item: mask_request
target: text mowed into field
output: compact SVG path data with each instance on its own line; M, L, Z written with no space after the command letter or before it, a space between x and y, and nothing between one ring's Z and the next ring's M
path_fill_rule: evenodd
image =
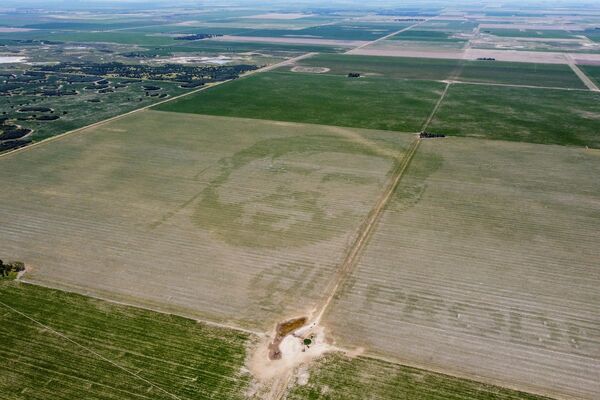
M600 221L600 180L600 153L595 150L447 137L423 142L359 263L326 316L325 322L340 345L348 347L363 346L370 352L396 358L403 362L471 376L505 385L547 393L593 400L600 392L597 367L600 361L600 274L600 237L596 234Z
M287 121L410 132L419 131L432 110L444 87L442 83L430 81L412 81L389 79L383 77L349 78L345 76L324 75L308 73L280 72L270 72L256 75L218 86L188 97L161 105L157 109L167 111L252 118Z
M424 79L441 80L452 79L460 81L500 84L526 85L552 87L585 89L586 87L568 65L556 64L523 63L491 61L472 61L453 59L415 58L403 57L369 56L337 54L320 54L315 56L303 59L297 63L302 66L324 68L330 69L328 73L346 75L351 72L360 73L364 75L384 76L389 78L412 79Z
M192 320L113 304L79 295L14 282L0 281L0 331L4 343L0 347L0 397L7 399L117 399L242 399L252 378L243 370L248 342L252 339L252 335L204 325Z
M387 174L413 137L399 133L146 111L1 159L2 170L0 222L3 257L22 261L33 268L27 279L63 288L68 288L209 319L268 330L280 317L305 312L319 299L351 238L386 183Z
M431 131L453 135L538 143L600 147L600 94L595 92L505 87L496 87L462 84L452 84L430 126Z

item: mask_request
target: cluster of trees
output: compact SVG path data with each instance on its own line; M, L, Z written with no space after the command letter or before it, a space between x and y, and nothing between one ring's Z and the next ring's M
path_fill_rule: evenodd
M43 67L45 71L61 73L76 73L103 76L107 75L138 79L168 80L185 83L192 82L212 82L238 78L241 73L257 69L257 65L205 66L186 66L179 64L151 65L138 65L126 64L115 62L98 64L94 63L61 63L56 65Z
M3 151L13 149L24 146L30 143L32 140L24 139L20 139L32 132L27 128L23 128L17 125L9 123L7 117L0 117L0 152Z
M176 40L191 40L189 41L197 40L201 40L215 37L222 36L223 35L215 34L197 33L199 34L192 34L183 36L179 36L174 38Z
M0 261L0 277L4 278L20 272L25 270L25 266L22 262L18 262L4 263L1 259Z

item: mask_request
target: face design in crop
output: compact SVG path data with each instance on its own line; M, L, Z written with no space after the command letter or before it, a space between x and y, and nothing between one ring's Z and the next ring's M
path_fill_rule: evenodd
M389 160L355 143L338 136L307 135L264 140L226 159L221 160L221 173L211 181L202 194L193 216L194 223L233 245L252 247L293 247L320 241L355 229L360 220L370 209L380 190L381 180L391 165Z

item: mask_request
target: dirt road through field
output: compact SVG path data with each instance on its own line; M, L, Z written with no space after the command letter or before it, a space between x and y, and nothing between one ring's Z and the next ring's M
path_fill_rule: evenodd
M573 71L589 89L589 90L598 92L600 89L582 70L578 67L573 57L569 54L564 53L564 56L567 61L569 66Z
M432 18L428 18L418 22L414 24L379 38L373 41L368 42L360 45L351 50L347 51L346 54L352 54L353 51L358 50L389 38L401 33L407 31L424 23L429 21Z

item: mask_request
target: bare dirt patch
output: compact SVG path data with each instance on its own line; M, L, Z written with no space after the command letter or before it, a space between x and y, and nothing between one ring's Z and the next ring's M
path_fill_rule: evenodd
M312 67L300 66L296 66L291 69L292 72L307 73L312 73L319 74L326 73L330 71L330 68L324 67Z

